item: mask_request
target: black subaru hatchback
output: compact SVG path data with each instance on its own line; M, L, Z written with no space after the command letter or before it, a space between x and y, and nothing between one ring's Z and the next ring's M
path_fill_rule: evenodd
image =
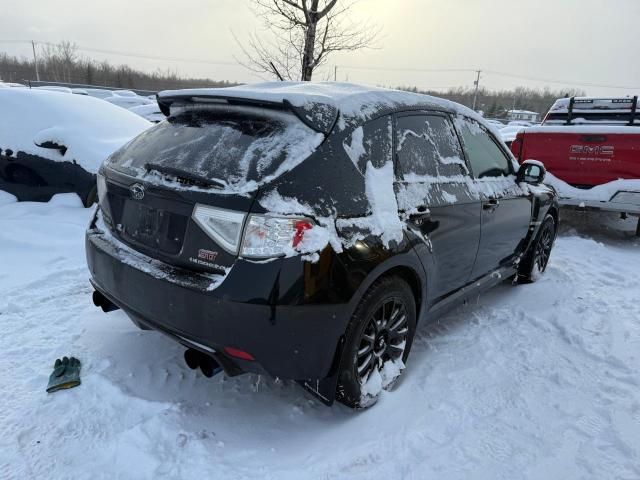
M475 113L457 104L417 94L345 84L280 82L230 88L169 91L158 94L158 102L167 120L148 130L111 156L98 174L99 207L86 235L87 259L95 289L94 302L106 311L121 307L139 328L159 330L184 345L187 364L209 376L222 370L228 375L255 372L298 381L327 404L337 399L352 408L373 405L382 389L390 389L404 369L418 323L431 320L451 307L510 277L528 283L545 271L556 232L559 209L554 191L542 184L545 172L541 163L529 160L519 167L504 145Z

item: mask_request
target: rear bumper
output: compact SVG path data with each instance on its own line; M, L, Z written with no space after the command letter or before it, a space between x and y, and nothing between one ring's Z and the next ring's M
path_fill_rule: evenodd
M310 265L297 258L281 259L259 264L238 260L227 276L205 276L171 267L134 251L94 225L86 233L86 256L94 287L129 315L136 324L163 332L183 344L214 356L229 375L247 372L266 373L275 377L298 380L325 378L330 374L339 342L350 317L348 304L340 303L305 304L305 269ZM241 360L224 354L224 347L230 347L250 353L256 361Z
M640 215L640 204L625 203L609 201L586 200L582 200L578 198L559 198L559 204L561 207L582 210L611 211L610 212L626 213L633 215Z

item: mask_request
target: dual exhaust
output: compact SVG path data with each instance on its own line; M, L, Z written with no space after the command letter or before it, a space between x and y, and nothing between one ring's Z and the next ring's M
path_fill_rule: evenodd
M191 369L195 370L199 368L205 377L210 378L224 370L219 363L211 356L189 347L184 354L184 358L186 363ZM120 308L111 302L108 298L98 291L97 290L93 292L92 299L95 306L101 308L105 313L117 310Z
M223 370L219 363L214 358L195 349L188 348L183 355L187 366L193 370L200 369L202 373L205 377L210 378L219 373Z

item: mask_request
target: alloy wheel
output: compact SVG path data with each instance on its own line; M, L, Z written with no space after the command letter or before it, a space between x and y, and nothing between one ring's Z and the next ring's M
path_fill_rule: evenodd
M409 331L407 312L404 304L400 299L392 298L384 301L369 319L361 337L356 357L356 366L357 374L360 384L364 384L375 368L381 369L385 362L403 358Z
M544 272L547 266L549 259L553 243L552 232L550 227L546 226L543 231L537 245L536 246L534 263L537 268L539 272Z

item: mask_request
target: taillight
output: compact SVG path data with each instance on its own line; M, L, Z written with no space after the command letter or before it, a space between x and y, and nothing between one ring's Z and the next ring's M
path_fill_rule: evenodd
M302 242L305 232L313 227L313 223L307 219L277 217L261 215L251 215L246 224L241 251L241 255L245 257L264 258L275 257L297 253L293 250Z
M305 220L300 220L295 223L294 227L295 231L293 241L293 245L292 243L293 248L297 247L302 241L304 236L304 232L312 228L313 226L309 221Z
M246 214L238 212L216 208L198 204L194 209L192 217L197 224L203 229L205 233L224 249L233 254L237 254L240 242L242 232L242 228Z
M521 158L522 154L524 135L521 131L512 142L510 147L513 154L520 163L523 159Z
M106 181L105 177L99 172L97 175L97 193L98 203L103 209L106 205L105 203L106 197L106 189L107 191Z
M224 249L235 255L239 254L244 257L257 258L266 258L291 255L297 254L296 248L302 243L306 231L312 229L314 224L311 220L303 218L293 218L251 214L245 223L247 215L243 213L197 204L191 216L208 236Z

